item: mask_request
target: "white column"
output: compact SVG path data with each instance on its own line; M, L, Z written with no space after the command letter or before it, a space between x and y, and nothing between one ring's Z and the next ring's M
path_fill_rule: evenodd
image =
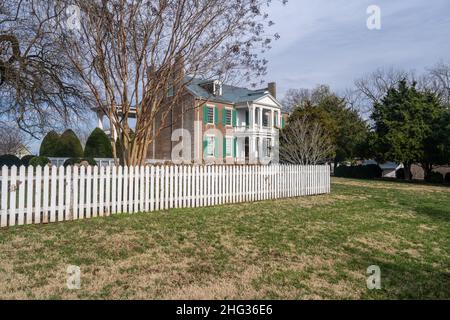
M97 112L98 123L97 127L98 125L98 129L99 128L102 130L104 130L103 123L103 114L99 112L98 114Z
M259 109L259 126L261 130L263 126L263 109L261 106Z
M251 109L251 118L250 123L251 123L250 127L253 131L255 129L256 123L256 107L252 106Z
M256 159L256 137L253 135L249 137L249 162L251 163L255 163Z
M274 109L271 109L271 118L269 122L271 124L271 128L273 131L275 123L274 122L274 116L275 112L274 114Z

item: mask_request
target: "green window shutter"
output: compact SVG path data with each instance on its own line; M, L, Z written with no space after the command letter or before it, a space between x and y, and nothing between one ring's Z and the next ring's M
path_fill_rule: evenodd
M226 124L226 111L227 111L224 107L222 110L222 125L225 126Z
M277 113L274 113L274 125L277 126L278 126L278 117Z
M218 125L218 114L219 112L218 107L215 107L214 110L214 124L217 125Z
M237 140L236 136L233 140L233 156L236 157L237 157Z
M245 118L246 116L246 125L248 128L249 124L249 111L246 111Z
M236 127L237 125L237 113L235 109L233 109L232 114L232 123L233 127Z
M286 119L282 118L282 122L281 126L282 130L285 126L285 120Z
M227 146L226 145L226 137L224 137L223 140L223 158L226 158L227 155L226 150Z
M205 106L203 108L203 120L204 124L207 124L208 122L208 108L209 107Z
M217 159L218 157L219 141L218 137L215 137L215 142L214 155Z

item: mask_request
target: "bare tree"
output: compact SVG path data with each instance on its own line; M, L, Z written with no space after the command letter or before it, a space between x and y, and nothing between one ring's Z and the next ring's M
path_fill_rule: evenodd
M307 165L314 165L322 163L333 157L335 147L330 136L321 126L318 121L311 121L306 115L294 121L289 123L287 127L283 129L280 135L280 160L285 163Z
M428 69L428 73L424 78L424 86L430 90L438 95L443 103L450 106L450 64L442 61L432 67Z
M417 78L415 72L392 68L380 68L360 78L355 81L355 90L346 90L346 100L353 104L352 108L357 108L362 115L366 116L372 112L374 103L379 103L389 90L396 87L400 81L405 80L410 84L417 82Z
M332 95L331 88L327 85L321 84L312 89L301 88L299 89L290 89L286 92L285 96L282 101L283 107L285 111L290 112L297 107L303 107L307 104L311 104L315 105L319 104L321 100L328 96Z
M16 154L26 147L29 142L24 133L15 126L11 126L5 123L0 122L0 155L7 154Z
M19 128L27 132L35 137L39 137L51 128L59 129L77 121L78 117L84 113L89 103L87 95L79 90L78 79L69 61L57 44L59 35L55 31L56 21L63 11L58 4L59 0L2 0L0 6L0 118L9 122L16 122Z
M241 0L237 1L209 0L76 0L70 1L80 9L79 29L71 30L62 22L57 31L63 35L60 42L62 48L95 101L96 108L108 118L111 130L116 133L125 165L140 164L145 161L148 147L163 128L170 123L172 110L182 99L185 94L184 86L194 77L209 79L221 79L241 77L250 80L265 74L267 61L258 57L260 53L270 48L271 41L278 36L265 34L265 27L272 24L263 10L272 0ZM136 126L132 135L129 122L132 112L136 115ZM156 135L152 130L157 125Z

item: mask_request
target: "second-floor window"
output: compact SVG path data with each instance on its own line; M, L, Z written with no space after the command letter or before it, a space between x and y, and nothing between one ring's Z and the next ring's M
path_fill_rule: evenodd
M269 114L271 114L267 111L263 111L263 125L264 127L268 127L269 125Z
M223 124L231 126L232 124L232 110L230 109L225 109L225 119L224 117L225 123Z
M214 124L215 120L214 122L214 107L207 107L207 122L210 124Z

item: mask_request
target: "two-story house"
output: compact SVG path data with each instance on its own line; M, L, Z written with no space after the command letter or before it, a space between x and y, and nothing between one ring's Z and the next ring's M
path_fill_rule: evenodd
M194 79L190 79L185 86L185 93L181 103L174 107L166 122L165 128L158 128L158 124L163 122L156 117L154 125L154 142L149 146L148 159L155 161L172 161L172 149L181 142L174 135L177 129L183 129L180 137L184 143L189 143L190 157L193 161L210 162L245 163L263 158L267 159L272 157L278 142L279 129L283 127L287 118L287 114L282 112L282 107L276 96L276 83L269 83L267 89L253 90L224 84L219 81ZM98 125L102 126L101 114Z

